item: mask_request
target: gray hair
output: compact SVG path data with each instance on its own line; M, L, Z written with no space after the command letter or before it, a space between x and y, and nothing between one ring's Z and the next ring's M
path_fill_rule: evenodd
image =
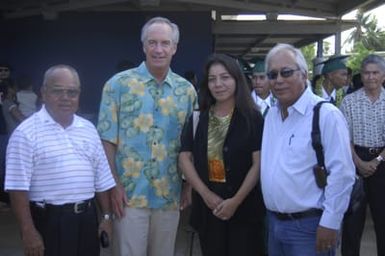
M78 85L80 88L80 81L78 73L73 67L68 65L63 64L59 64L51 67L45 72L43 82L43 87L47 87L48 85L48 81L51 79L52 73L58 69L66 69L70 71L73 76L75 81Z
M305 75L308 73L308 66L306 61L301 51L293 46L289 44L278 44L272 48L268 53L266 57L265 69L268 73L271 59L274 56L279 52L285 50L289 51L293 53L295 57L296 63L301 72Z
M144 45L148 35L148 30L150 26L156 23L159 24L164 24L169 25L172 30L172 41L174 44L178 44L180 35L178 26L174 23L172 23L169 19L162 17L154 17L146 22L142 29L141 34L141 40Z
M372 54L370 54L363 60L361 66L361 70L362 70L369 64L375 64L380 68L383 73L385 73L385 62L384 58L378 55Z

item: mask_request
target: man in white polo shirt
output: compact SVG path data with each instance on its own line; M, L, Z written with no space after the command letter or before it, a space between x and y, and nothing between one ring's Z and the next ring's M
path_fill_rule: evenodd
M76 70L66 65L56 65L46 71L41 91L44 104L41 110L27 119L16 128L11 137L7 148L6 163L6 174L5 189L10 192L11 203L20 226L25 255L68 256L99 256L98 223L94 201L95 192L104 217L99 226L99 231L103 230L111 235L111 224L109 220L110 206L108 192L115 184L98 134L94 126L88 121L74 114L78 109L80 90L80 82Z

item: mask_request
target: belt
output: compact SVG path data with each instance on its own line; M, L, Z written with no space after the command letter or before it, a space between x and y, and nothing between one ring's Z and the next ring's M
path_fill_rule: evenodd
M301 212L289 213L285 213L273 212L274 215L280 220L293 220L307 218L312 217L321 216L323 211L320 209L312 209Z
M44 210L51 211L59 211L68 212L76 214L79 214L85 212L91 207L93 200L94 199L89 199L87 200L81 201L73 203L69 203L61 205L58 205L48 204L44 202L39 202L33 201L29 203L32 207Z
M383 151L384 147L364 147L356 145L355 144L355 149L359 150L360 151L365 152L371 155L377 155L381 153Z

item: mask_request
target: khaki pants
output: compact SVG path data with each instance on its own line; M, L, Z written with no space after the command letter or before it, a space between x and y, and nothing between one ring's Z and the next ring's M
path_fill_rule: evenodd
M113 246L114 256L174 256L175 241L179 218L179 211L139 208L131 208L125 207L125 216L121 219L114 220L114 227Z

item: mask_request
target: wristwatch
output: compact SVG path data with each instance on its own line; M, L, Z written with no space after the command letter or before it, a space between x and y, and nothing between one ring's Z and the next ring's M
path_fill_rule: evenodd
M112 215L108 213L102 215L102 220L103 220L107 221L112 220Z
M378 155L376 158L377 161L380 162L381 162L385 160L383 156L382 155Z

